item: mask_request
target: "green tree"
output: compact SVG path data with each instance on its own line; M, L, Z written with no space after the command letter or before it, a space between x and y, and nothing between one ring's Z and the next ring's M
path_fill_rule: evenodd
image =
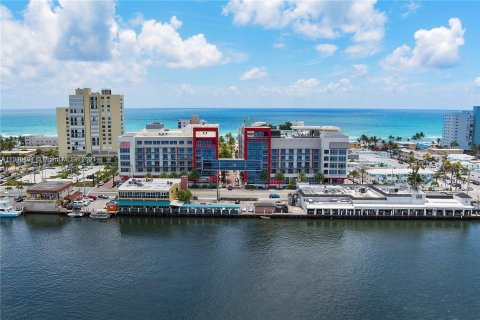
M189 174L188 176L189 180L190 180L194 181L194 185L196 182L200 177L200 176L197 170L195 169L193 169Z
M364 180L367 173L366 169L364 168L360 168L358 171L359 175L361 179L361 184L364 184Z
M459 143L457 141L453 141L450 143L450 147L453 148L455 148L459 146Z
M314 178L315 181L319 181L320 184L322 184L325 178L324 174L320 172L316 172L318 173L315 173Z
M149 172L148 171L145 175L145 178L148 179L152 179L153 177L151 173Z
M270 178L270 176L267 170L262 170L260 174L260 178L264 183L265 185L265 189L267 186L268 181Z
M291 130L292 124L291 122L287 121L281 124L279 124L278 128L281 130Z
M355 179L358 179L360 175L358 171L357 170L353 170L349 172L348 176L351 181L355 184Z
M308 180L305 174L303 172L301 173L300 173L298 178L301 183L306 183Z
M183 202L189 202L192 196L192 194L190 190L186 189L180 189L176 194L177 199Z
M280 185L284 183L285 177L283 173L283 172L280 171L275 174L275 178L278 182L278 186L280 189Z

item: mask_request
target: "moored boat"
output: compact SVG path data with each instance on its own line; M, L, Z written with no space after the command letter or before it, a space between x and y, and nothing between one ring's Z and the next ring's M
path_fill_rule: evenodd
M9 198L5 198L1 200L0 201L0 218L5 217L3 218L17 217L23 213L23 208L19 210L14 208L10 203L11 202L7 199Z
M85 214L85 212L79 211L74 211L67 213L67 216L72 217L83 217Z
M106 211L92 211L94 212L90 213L90 218L99 219L107 219L112 215Z

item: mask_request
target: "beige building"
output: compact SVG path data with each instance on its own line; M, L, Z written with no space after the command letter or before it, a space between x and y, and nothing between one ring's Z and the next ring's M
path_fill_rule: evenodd
M69 107L61 107L57 108L57 124L59 156L63 157L69 154L74 154L83 155L91 153L95 156L115 156L118 150L118 137L124 133L124 99L123 95L112 95L110 89L102 89L100 93L96 92L92 92L90 88L76 89L74 96L69 94Z

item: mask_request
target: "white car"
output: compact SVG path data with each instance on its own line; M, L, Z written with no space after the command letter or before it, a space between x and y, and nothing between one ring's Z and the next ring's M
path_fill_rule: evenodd
M253 207L249 207L248 210L248 212L254 212L254 208Z
M244 212L248 211L247 210L247 208L246 207L242 207L241 211Z
M85 206L85 202L82 200L76 200L78 201L73 201L72 205L73 204L75 206Z

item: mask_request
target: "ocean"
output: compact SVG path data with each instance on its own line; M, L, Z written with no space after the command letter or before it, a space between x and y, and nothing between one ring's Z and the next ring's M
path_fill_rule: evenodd
M210 123L218 123L222 134L229 132L235 133L247 117L252 121L263 121L274 124L290 121L303 120L306 125L331 125L340 127L342 131L353 139L363 134L385 138L390 135L399 136L406 139L418 132L423 131L425 135L425 141L431 141L441 137L443 116L447 110L409 110L387 109L348 109L262 108L243 108L239 109L225 108L208 108L204 109L192 108L168 108L148 109L126 108L125 113L126 132L137 131L145 127L148 122L163 122L167 127L176 128L178 119L188 118L193 114L197 114ZM56 118L54 109L41 109L19 110L6 109L1 111L0 130L1 135L37 134L56 135Z
M235 319L409 319L478 319L480 314L479 292L480 284L480 223L461 221L283 220L119 217L103 221L54 215L27 214L17 218L0 220L1 279L0 319Z

